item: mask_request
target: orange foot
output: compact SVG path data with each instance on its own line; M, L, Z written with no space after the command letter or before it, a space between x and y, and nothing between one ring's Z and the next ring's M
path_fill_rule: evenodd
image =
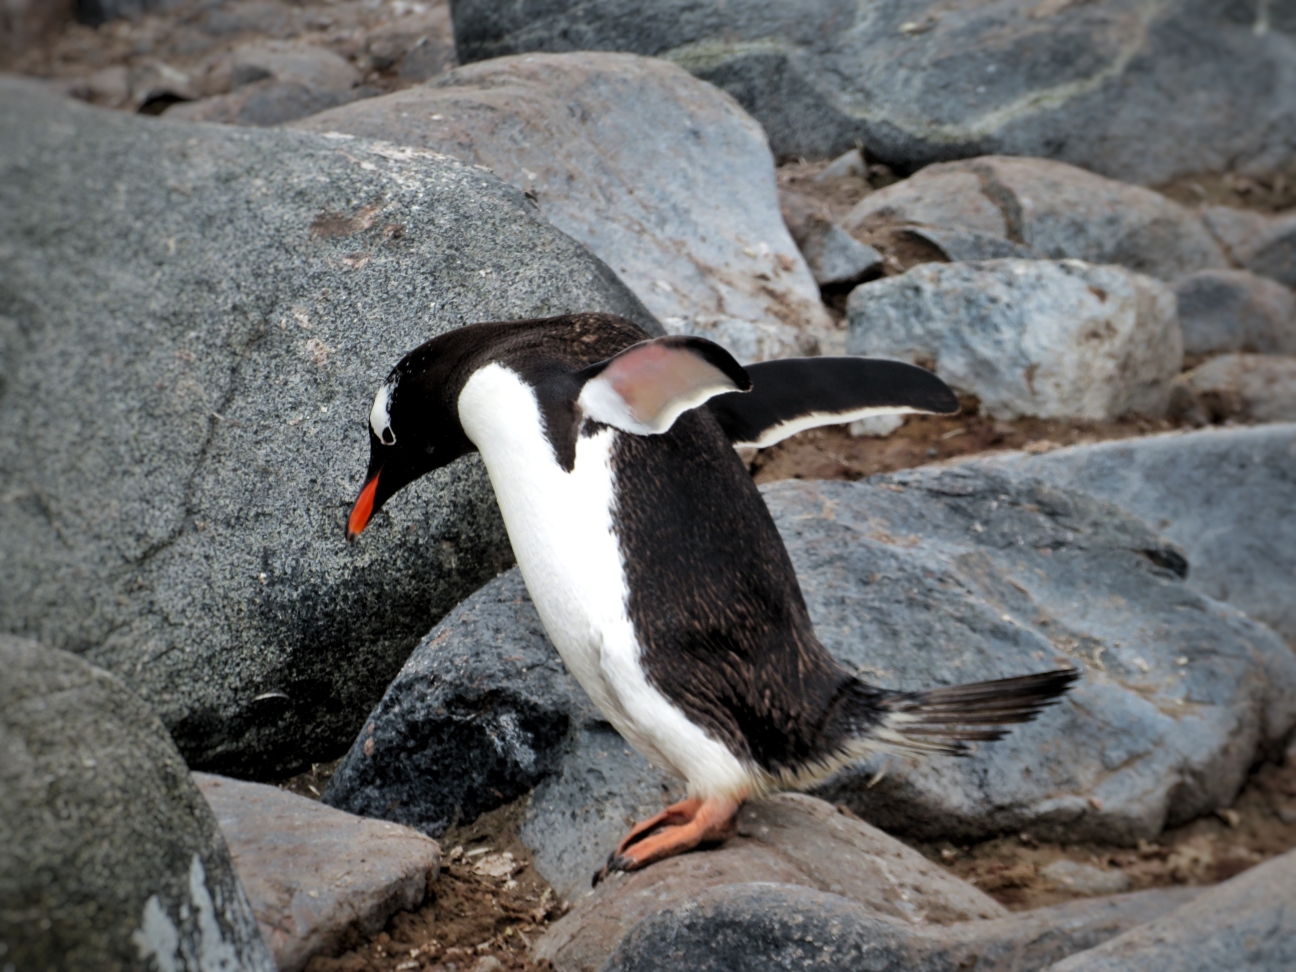
M593 885L597 884L612 872L637 870L657 861L692 849L703 843L721 842L731 837L736 827L736 815L742 804L742 799L726 798L690 799L674 804L655 816L636 825L609 856L607 864L593 876Z

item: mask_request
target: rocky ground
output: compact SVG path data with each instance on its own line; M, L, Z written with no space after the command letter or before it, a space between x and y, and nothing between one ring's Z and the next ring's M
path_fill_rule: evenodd
M0 702L0 965L16 968L423 970L861 967L864 961L911 969L1180 969L1291 968L1296 900L1296 214L1296 21L1280 3L1238 9L1196 0L894 4L886 8L674 1L502 5L474 0L11 0L0 12L0 555ZM865 760L813 790L749 805L731 842L589 888L589 876L627 825L678 796L678 787L624 745L559 663L519 578L480 462L466 459L405 490L355 546L339 538L364 463L363 410L397 353L465 322L592 311L626 315L651 333L702 334L747 362L818 353L898 357L935 371L960 394L959 415L886 417L809 431L744 456L788 547L822 641L869 680L910 689L1067 664L1085 675L1063 705L964 761Z

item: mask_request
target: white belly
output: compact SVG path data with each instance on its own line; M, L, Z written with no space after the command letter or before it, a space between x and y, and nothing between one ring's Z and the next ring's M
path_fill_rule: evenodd
M752 774L723 744L709 736L647 680L640 662L640 646L628 613L628 591L621 549L613 530L614 495L610 456L618 431L607 429L577 442L575 466L570 474L559 465L545 434L534 392L516 373L499 365L489 365L476 372L465 385L458 402L461 425L483 456L525 583L548 634L569 669L599 709L635 749L660 768L686 779L693 795L734 795L752 790Z

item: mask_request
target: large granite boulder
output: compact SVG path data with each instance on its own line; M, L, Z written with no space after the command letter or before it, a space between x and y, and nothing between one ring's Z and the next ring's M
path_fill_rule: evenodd
M1296 647L1296 520L1290 513L1296 506L1296 424L1287 423L1248 428L1209 429L1063 448L1039 456L1020 453L982 457L969 461L976 467L1036 478L1105 498L1142 519L1185 551L1190 565L1186 585L1205 596L1231 604L1272 628Z
M0 965L23 972L148 972L161 969L189 972L274 972L274 967L216 821L161 723L119 680L73 655L0 634L0 872Z
M447 609L508 564L512 556L483 469L475 459L459 462L404 491L380 514L385 521L352 546L343 542L344 519L361 481L368 453L367 416L374 391L399 356L434 335L468 322L604 309L658 326L605 265L538 215L521 193L481 170L431 153L295 132L177 123L89 108L14 79L0 82L0 529L0 627L81 654L124 679L160 715L191 765L242 775L281 775L342 750L416 642Z
M881 757L844 769L817 791L890 831L931 838L970 839L1026 829L1042 837L1128 843L1232 802L1253 760L1296 726L1296 657L1271 631L1186 586L1184 555L1141 522L1103 500L998 473L956 469L896 474L859 483L783 481L763 490L794 562L819 636L831 652L868 680L893 688L916 689L1075 665L1086 677L1060 705L966 759L936 758L918 766ZM348 811L393 819L433 833L533 790L521 829L540 872L564 895L581 888L629 826L679 795L674 785L629 749L586 700L550 646L518 575L510 571L457 607L420 645L373 713L325 792L325 801Z
M852 353L906 360L930 368L958 392L976 395L985 414L1006 418L1025 416L1106 419L1132 412L1155 416L1165 412L1184 355L1173 290L1158 280L1112 265L1094 265L1077 261L1004 259L970 263L925 263L899 275L861 284L849 296L847 349Z
M911 227L936 243L954 260L969 259L963 254L971 241L985 246L988 240L1029 248L1038 258L1083 260L1090 263L1115 264L1168 282L1198 270L1228 267L1228 258L1197 214L1155 191L1105 178L1072 165L1046 159L992 156L928 166L909 178L865 196L842 222L852 232L865 233L883 228Z
M761 128L726 95L668 62L622 54L580 53L502 58L459 68L430 84L329 110L294 125L317 132L340 132L435 150L492 169L497 175L533 196L546 218L605 260L670 330L711 336L746 361L807 353L834 333L815 281L780 217L772 157Z
M911 169L930 162L992 153L1054 157L1124 181L1155 185L1182 174L1233 169L1265 171L1283 168L1296 158L1296 117L1287 94L1296 82L1296 17L1286 4L1240 4L1219 0L1101 0L1091 3L1006 0L938 7L924 0L869 4L840 0L787 4L750 0L698 4L695 0L552 0L543 4L502 4L487 0L452 0L458 51L463 62L528 51L619 50L667 57L731 93L765 128L777 156L831 157L862 142L872 157Z

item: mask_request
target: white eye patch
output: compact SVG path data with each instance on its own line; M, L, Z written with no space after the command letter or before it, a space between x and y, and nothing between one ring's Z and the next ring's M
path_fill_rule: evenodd
M390 399L393 386L389 383L381 386L376 395L370 412L370 424L374 434L384 445L394 445L396 440L390 421Z

